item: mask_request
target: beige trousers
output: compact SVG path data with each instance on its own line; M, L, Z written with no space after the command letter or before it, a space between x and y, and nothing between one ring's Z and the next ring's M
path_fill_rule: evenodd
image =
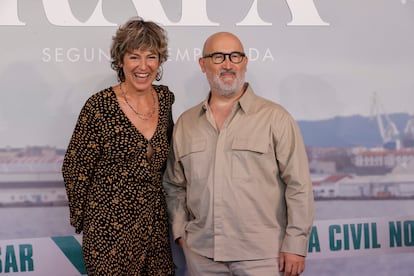
M244 261L218 262L198 254L187 247L184 241L183 249L186 261L187 271L189 276L260 276L279 276L284 274L279 272L278 263L278 258Z

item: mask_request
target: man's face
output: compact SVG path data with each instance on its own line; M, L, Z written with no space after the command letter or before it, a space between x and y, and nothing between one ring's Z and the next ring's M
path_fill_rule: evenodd
M203 73L205 73L211 89L213 93L224 96L231 96L242 91L245 80L245 75L248 57L241 57L241 62L237 63L233 61L238 61L237 56L232 57L233 63L230 59L230 55L225 55L222 63L214 64L218 61L214 57L200 58L199 62ZM244 52L243 48L239 40L235 37L229 34L224 33L211 37L206 43L204 50L204 56L215 53L221 53L228 54L237 52L242 53Z

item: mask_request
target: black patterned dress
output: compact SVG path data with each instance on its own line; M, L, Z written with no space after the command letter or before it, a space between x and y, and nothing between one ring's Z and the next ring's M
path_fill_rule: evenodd
M69 202L71 225L75 227L77 233L83 232L83 255L88 275L152 275L174 275L169 239L165 195L162 188L162 174L169 151L169 136L172 125L171 107L174 101L174 94L165 86L154 86L159 99L159 119L155 133L149 141L135 128L120 108L114 91L112 87L92 95L83 106L65 156L62 169L64 180ZM147 148L149 142L153 149L152 158L147 158Z

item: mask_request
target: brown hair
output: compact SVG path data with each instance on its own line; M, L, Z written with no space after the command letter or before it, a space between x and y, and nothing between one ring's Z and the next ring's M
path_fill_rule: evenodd
M148 50L153 51L158 54L160 62L160 66L168 59L168 40L166 31L156 23L151 21L145 21L139 17L133 17L127 21L124 25L120 26L116 33L112 38L112 43L110 51L111 57L111 68L117 72L118 80L122 82L125 81L125 76L121 65L125 54L129 51L137 50ZM162 70L159 70L156 80L161 80Z

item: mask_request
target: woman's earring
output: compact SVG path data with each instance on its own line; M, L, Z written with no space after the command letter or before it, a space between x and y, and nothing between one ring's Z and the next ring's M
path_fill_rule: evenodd
M163 68L161 65L158 69L157 74L155 79L156 81L160 81L163 75Z

